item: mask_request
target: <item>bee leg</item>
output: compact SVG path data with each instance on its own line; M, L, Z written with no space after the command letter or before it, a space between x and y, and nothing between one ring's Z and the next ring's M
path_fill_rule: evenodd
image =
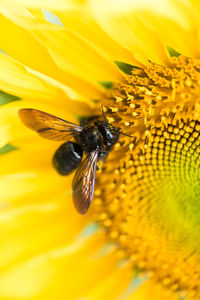
M100 159L102 163L104 163L107 156L109 152L108 150L105 150L99 153L99 161Z

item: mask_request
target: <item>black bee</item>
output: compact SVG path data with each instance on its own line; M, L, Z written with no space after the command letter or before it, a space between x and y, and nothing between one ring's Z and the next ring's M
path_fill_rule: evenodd
M35 109L22 109L19 111L19 115L23 123L43 137L51 140L60 141L67 141L59 147L55 153L53 159L54 168L62 175L67 175L77 169L72 183L73 197L74 204L77 210L81 214L85 214L89 207L93 197L95 181L95 177L97 165L97 161L101 160L104 161L106 157L116 142L118 141L120 133L120 128L112 126L107 120L102 107L104 121L95 120L91 126L91 120L89 119L82 122L78 125L74 124L52 115ZM83 153L87 156L82 161ZM76 142L68 141L69 139L72 139Z

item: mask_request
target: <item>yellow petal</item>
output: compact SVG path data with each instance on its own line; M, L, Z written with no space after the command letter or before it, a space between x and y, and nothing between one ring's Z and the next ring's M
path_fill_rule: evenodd
M111 300L118 299L122 293L122 297L124 291L129 285L131 281L132 277L132 271L130 268L126 267L121 268L117 267L115 267L112 272L106 276L105 276L104 280L100 281L98 285L93 287L91 285L91 291L89 291L89 294L85 294L89 297L89 299L101 300L105 298L106 299L113 299ZM122 299L124 299L123 296Z
M76 101L69 98L72 94L70 90L62 84L48 77L30 69L19 63L13 59L6 55L0 53L0 71L2 74L0 81L0 89L6 92L12 94L20 96L18 97L29 99L30 106L37 108L37 103L39 108L51 105L56 109L57 108L67 109L69 114L73 112L77 114L88 114L91 112L91 108L82 102ZM86 98L84 98L89 105L94 107L94 103ZM99 91L97 95L100 95ZM85 84L83 88L85 89ZM28 103L24 105L28 105Z
M35 254L31 259L22 261L12 265L8 272L1 272L0 293L0 297L3 299L7 297L10 297L14 299L31 299L35 297L38 299L75 299L84 295L89 290L110 274L116 260L112 259L112 255L107 255L97 259L92 259L93 254L101 248L104 241L101 236L97 235L91 238L89 237L78 238L75 242L70 245L64 243L50 247L49 251L43 252L37 255ZM71 276L64 276L69 272ZM12 290L10 287L12 284Z
M79 1L76 1L76 3L72 0L58 0L57 4L56 2L52 0L30 0L1 0L1 3L8 6L12 6L17 7L22 5L23 6L29 8L35 8L42 7L48 9L66 9L70 8L76 4L77 2L77 5Z
M9 55L25 65L56 80L70 87L79 93L87 97L95 99L100 98L102 95L100 88L97 83L93 84L86 81L84 77L79 77L73 74L69 71L67 72L60 69L58 67L53 60L48 52L42 40L40 44L38 37L34 37L33 31L27 30L21 27L20 21L20 14L24 13L24 11L20 9L16 9L16 11L11 10L5 11L7 12L6 17L2 14L0 14L0 22L2 26L2 37L0 41L0 47ZM30 13L26 13L26 19L22 18L24 21L24 23L28 23L33 22L35 16ZM43 23L49 26L43 18L42 20ZM13 21L18 22L19 20L19 24L12 23ZM20 43L18 42L20 37Z
M66 29L69 29L75 33L80 35L85 40L102 56L112 61L117 60L122 60L136 65L139 64L134 58L130 52L123 48L123 46L116 42L104 31L102 29L95 21L88 7L87 9L71 10L66 10L62 12L58 12L57 15ZM23 30L18 28L19 26L31 30L45 30L62 31L62 27L53 24L46 21L41 11L37 10L36 15L34 12L36 11L17 9L19 10L8 8L10 9L1 9L2 15L9 19L18 26L17 26L17 30L21 30L21 34ZM8 25L11 26L11 23L7 20ZM6 22L5 17L2 21ZM41 46L43 42L41 39ZM38 40L36 38L35 42Z
M5 124L1 126L0 129L0 148L7 144L10 141L11 137L9 130L9 125L7 124Z
M98 49L93 45L82 38L78 35L68 30L64 29L61 31L56 31L48 30L41 32L37 32L37 37L45 44L47 49L59 68L68 72L70 72L76 76L80 77L92 82L97 82L103 80L110 80L117 81L121 79L122 77L116 66L112 63L106 60L103 53L98 53Z
M0 89L12 94L17 95L21 97L26 97L30 99L48 99L56 95L56 91L51 85L30 73L24 66L8 56L0 52L0 69L2 73L0 80ZM59 93L57 89L57 97Z
M53 65L53 61L48 53L45 49L44 46L37 41L32 34L23 28L13 23L9 18L13 18L15 20L16 16L20 20L20 15L25 13L23 9L17 9L14 15L13 10L6 10L1 11L0 18L0 22L2 26L2 35L1 39L0 44L1 49L5 51L9 55L25 64L30 67L44 73L49 72L49 68ZM30 22L35 19L31 14L26 12L26 17ZM1 13L6 13L6 16ZM21 17L22 21L24 19Z
M38 19L36 20L41 20L41 19L45 20L45 17L42 10L39 8L35 8L27 10L34 16Z
M86 40L95 45L96 49L106 57L112 61L123 61L132 64L137 65L139 64L133 56L133 54L127 50L122 45L111 38L99 25L91 14L89 10L79 10L73 11L69 11L56 12L56 14L62 22L63 26L68 29L79 34Z
M189 28L185 28L177 23L176 20L174 20L170 18L160 17L160 16L148 11L142 11L143 18L146 20L146 26L147 26L152 29L152 32L156 32L156 33L166 49L168 45L180 53L191 57L198 57L198 53L199 51L197 41L195 35L192 34ZM183 38L178 39L177 36L181 36Z
M160 28L147 27L145 15L143 15L144 8L149 10L154 9L164 16L170 16L172 19L180 17L179 13L174 8L169 1L162 1L159 6L156 1L139 1L142 2L127 0L119 0L115 6L115 1L111 0L100 1L92 0L91 1L94 13L103 29L122 45L132 52L137 59L144 63L149 59L155 62L162 63L167 63L168 61L166 50L166 46L164 42L164 32L162 40L157 32Z
M36 51L40 50L39 56L43 56L50 60L45 62L46 61L41 62L41 66L38 66L39 61L35 52L34 54L34 60L30 63L30 56L28 62L19 56L18 59L22 59L24 63L32 68L35 68L39 71L49 75L54 73L58 68L67 72L71 73L76 76L92 82L95 82L103 80L118 80L122 78L116 66L106 58L104 52L89 41L87 41L76 33L71 32L59 26L51 24L41 18L41 25L29 12L29 14L18 9L16 13L12 11L2 10L2 12L6 17L2 15L0 20L4 25L8 33L18 32L21 37L22 35L22 42L28 39L37 46ZM8 54L10 49L5 48L5 46L8 42L6 43L2 41L3 48ZM51 70L50 65L53 67L51 59L56 63L57 68ZM27 31L19 26L25 26L26 23L31 31ZM90 65L85 61L90 60ZM13 25L14 22L19 25ZM21 19L24 21L20 24ZM13 41L8 40L11 44ZM12 26L14 30L10 30ZM42 44L44 48L40 48ZM33 29L33 23L34 27L35 31ZM52 57L49 59L49 55ZM47 57L45 54L46 51Z
M0 9L1 16L3 20L3 22L8 22L9 26L13 26L8 20L12 21L14 23L20 27L25 27L26 29L28 24L29 26L27 27L34 29L38 28L39 29L43 29L50 28L54 30L58 30L61 28L58 25L47 21L44 14L43 14L42 10L36 9L30 9L28 10L22 7L19 7L15 8L11 7L1 6ZM19 31L21 30L22 31L23 30L19 28L15 29ZM31 38L31 35L29 35L29 38ZM28 34L25 35L28 36Z

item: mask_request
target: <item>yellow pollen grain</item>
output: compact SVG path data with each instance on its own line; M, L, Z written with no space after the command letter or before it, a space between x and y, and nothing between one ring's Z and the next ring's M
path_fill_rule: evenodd
M152 94L153 93L149 90L147 90L146 89L145 94L151 96Z
M108 107L112 110L111 111L116 113L117 111L118 113L118 107Z
M120 234L119 239L121 242L125 242L127 240L127 236L125 235L121 235Z
M174 127L174 133L177 134L178 134L179 130L180 129L176 127L175 129Z
M123 250L118 250L116 253L116 257L121 258L123 258L125 254Z
M192 83L191 82L188 78L185 83L186 85L186 86L190 87Z
M138 255L136 254L134 254L130 256L130 260L134 262L134 261L138 260Z
M119 97L116 96L115 98L117 103L118 103L123 101L123 98Z
M132 95L128 94L127 95L127 100L132 101L134 100L134 97ZM131 106L133 104L130 104L130 108Z
M112 117L110 117L106 116L109 123L112 123L116 120Z
M122 190L125 189L125 184L121 184L120 187Z
M120 143L116 143L115 146L116 148L120 148L121 144Z
M134 147L134 144L132 143L130 144L129 145L129 150L132 151Z
M180 279L182 282L186 282L188 280L188 276L181 276Z
M117 186L116 185L115 183L111 183L110 186L111 189L113 189Z
M110 237L113 239L116 239L118 236L118 232L117 231L113 231L110 233Z
M173 292L174 291L178 290L179 286L178 284L173 284L171 288L172 288Z
M101 199L95 197L94 202L94 203L96 206L100 206L102 202Z
M145 134L146 136L150 134L150 131L149 130L145 130Z
M99 216L99 220L105 220L107 218L107 214L105 213L101 213Z
M94 194L95 192L95 196L100 196L101 194L101 190L99 189L95 189Z
M129 105L131 109L134 109L136 105L133 103L132 103Z
M200 124L197 124L195 127L196 132L197 131L200 131Z
M143 261L139 261L138 264L139 268L143 268L142 269L145 267L146 263L146 261L142 260Z
M199 279L200 275L199 273L195 273L193 277L193 279Z
M170 278L165 278L162 283L164 283L162 284L166 286L169 285L171 282Z
M110 227L112 225L112 221L108 219L107 221L106 219L103 223L105 227Z

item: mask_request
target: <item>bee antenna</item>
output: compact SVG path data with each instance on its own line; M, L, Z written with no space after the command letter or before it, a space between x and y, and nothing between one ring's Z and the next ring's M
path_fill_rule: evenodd
M103 107L103 105L101 105L101 109L104 119L106 123L109 123L106 117Z
M133 136L126 134L120 131L119 133L129 137L133 137Z

